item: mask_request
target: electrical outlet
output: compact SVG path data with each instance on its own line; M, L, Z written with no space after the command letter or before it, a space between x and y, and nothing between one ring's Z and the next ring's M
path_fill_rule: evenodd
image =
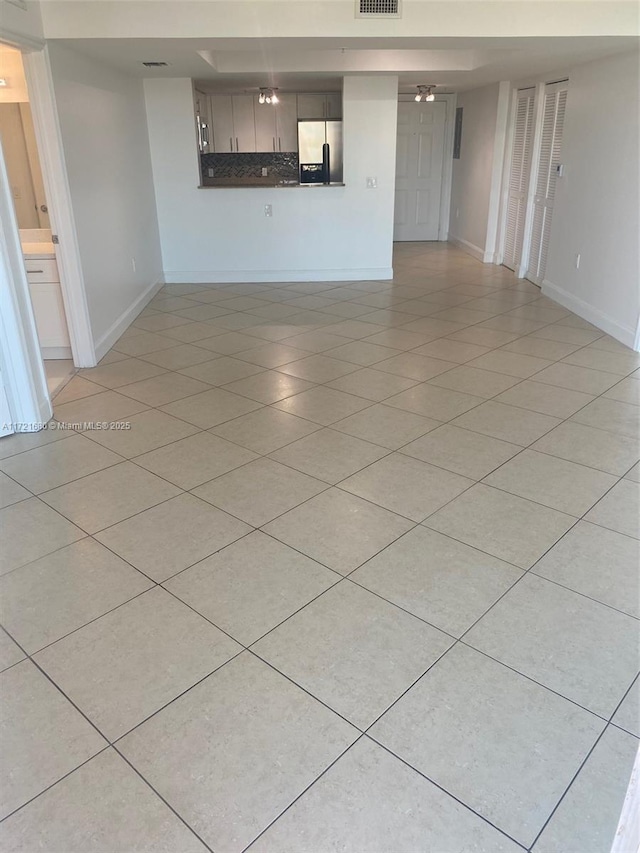
M266 204L264 208L264 215L269 218L273 216L273 209L271 204Z
M133 271L135 274L136 270L136 262L135 258L131 258L131 262Z
M366 180L366 184L367 188L372 189L378 188L377 187L377 177L367 177Z
M262 177L267 177L268 175L268 167L262 167L261 169L261 173Z

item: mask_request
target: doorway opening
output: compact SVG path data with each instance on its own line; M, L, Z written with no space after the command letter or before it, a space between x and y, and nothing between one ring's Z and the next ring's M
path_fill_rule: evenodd
M62 286L63 273L56 255L56 237L52 232L40 154L38 148L22 54L20 50L7 45L0 45L0 77L6 82L0 89L0 135L18 229L27 280L49 392L52 397L71 377L75 371Z

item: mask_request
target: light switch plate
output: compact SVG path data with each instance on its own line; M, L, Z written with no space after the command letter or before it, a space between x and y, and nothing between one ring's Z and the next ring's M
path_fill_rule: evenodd
M377 187L377 177L367 177L366 180L366 184L367 188L372 189L378 188Z
M264 211L265 217L272 217L273 215L273 209L271 204L266 204L264 208Z

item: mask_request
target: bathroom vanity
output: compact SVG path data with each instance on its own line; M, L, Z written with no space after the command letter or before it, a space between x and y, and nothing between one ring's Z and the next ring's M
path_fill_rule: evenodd
M71 357L71 348L54 245L51 238L51 231L47 229L20 229L20 237L27 276L40 344L43 359L67 359Z

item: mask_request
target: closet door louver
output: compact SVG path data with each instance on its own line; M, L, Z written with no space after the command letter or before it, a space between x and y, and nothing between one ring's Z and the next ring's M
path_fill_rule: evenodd
M539 160L533 209L532 233L527 278L537 284L542 284L545 274L557 177L557 167L560 161L562 138L567 96L567 82L548 86L545 95L543 122Z
M516 102L516 112L509 182L507 219L506 224L504 254L503 264L516 271L521 261L531 161L534 129L535 88L518 90Z

